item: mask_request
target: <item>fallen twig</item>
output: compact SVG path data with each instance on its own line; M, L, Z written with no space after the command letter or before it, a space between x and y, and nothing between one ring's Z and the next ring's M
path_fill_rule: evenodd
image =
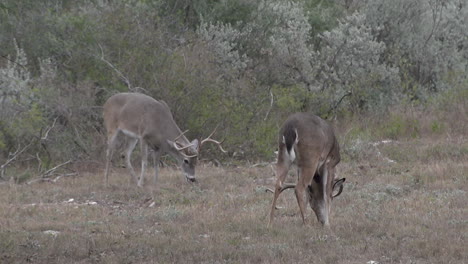
M38 182L47 182L56 183L60 178L65 177L73 176L79 174L77 173L67 173L69 174L64 174L60 175L55 178L40 178L32 180L26 183L27 184L29 185Z
M46 171L40 175L42 178L46 178L47 175L49 175L56 170L61 167L71 162L71 160L68 160L67 162L60 164Z
M259 162L261 163L257 163L250 166L251 168L260 167L265 167L269 165L271 165L271 163L269 162Z

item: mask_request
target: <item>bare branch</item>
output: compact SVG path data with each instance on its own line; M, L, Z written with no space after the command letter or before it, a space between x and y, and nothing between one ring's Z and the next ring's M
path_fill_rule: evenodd
M40 178L32 180L26 183L28 185L38 182L47 182L56 183L60 178L65 177L74 176L78 174L79 173L67 173L69 174L65 174L58 176L57 177L53 179L49 178Z
M269 110L267 112L264 118L264 121L266 121L270 112L271 112L272 108L273 108L274 98L272 91L270 89L270 96L271 98Z
M36 154L36 158L38 161L38 167L37 172L40 172L42 169L42 165L43 163L41 158L40 157L38 151Z
M51 127L49 127L45 133L45 135L43 136L41 136L41 141L43 140L47 140L49 132L53 129L51 128L55 128L54 127L58 118L57 116L54 120L54 121Z
M260 167L265 167L271 164L270 162L259 162L261 163L257 163L250 166L251 168Z
M70 163L73 160L68 160L68 161L58 165L48 170L41 174L41 178L46 178L47 175L49 175L59 168L65 165Z
M33 141L30 142L30 143L20 150L19 146L18 148L15 152L11 154L9 154L13 156L7 160L4 164L0 166L0 178L4 179L4 173L7 166L12 162L21 154L28 148L32 145Z
M332 111L336 110L341 103L345 97L352 95L352 93L353 92L349 91L343 95L334 106L333 106L328 110L327 115L329 115Z
M442 20L443 7L441 6L438 8L437 4L436 2L435 5L436 6L431 6L432 16L433 23L431 31L426 39L424 46L428 46L427 45L429 41L433 36L435 31L439 26ZM439 14L436 13L440 12L439 13ZM437 17L438 15L438 19Z
M114 65L104 58L104 52L102 47L99 43L98 45L101 51L101 58L100 56L101 61L105 62L109 67L113 69L126 84L129 90L132 90L130 81L129 80L122 72L117 69Z
M9 58L9 56L1 55L0 56L1 57L7 60L12 63L13 63L18 66L22 67L23 69L27 69L24 65L20 64L15 60L15 61Z

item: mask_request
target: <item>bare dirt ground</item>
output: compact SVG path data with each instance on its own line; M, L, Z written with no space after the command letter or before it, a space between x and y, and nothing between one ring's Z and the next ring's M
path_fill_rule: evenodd
M0 184L0 263L373 263L455 263L467 263L468 209L468 147L466 138L449 138L434 140L417 140L369 144L360 148L368 153L352 161L344 159L338 166L338 176L347 178L343 194L334 200L331 218L331 231L320 226L308 207L308 226L302 226L293 192L287 191L281 195L273 227L266 228L272 195L264 189L273 186L274 175L270 166L213 167L203 163L197 168L198 184L186 183L181 172L172 168L162 168L154 205L149 191L128 183L130 177L125 169L114 168L108 189L104 187L102 169L95 172L81 172L77 175L62 178L55 182L37 182L30 184L17 184L8 181ZM295 182L293 172L288 181Z

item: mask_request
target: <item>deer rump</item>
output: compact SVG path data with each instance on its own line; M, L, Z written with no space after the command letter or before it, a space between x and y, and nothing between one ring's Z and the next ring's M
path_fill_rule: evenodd
M270 225L273 219L276 206L276 201L280 193L287 189L294 188L304 225L305 223L305 207L308 202L320 222L325 225L329 225L329 215L331 207L331 200L342 192L344 179L335 180L335 166L340 162L339 145L336 139L332 126L319 117L308 113L297 113L290 116L284 123L280 131L278 145L277 178L270 216ZM298 177L297 184L284 184L287 175L290 168L293 163L297 165Z

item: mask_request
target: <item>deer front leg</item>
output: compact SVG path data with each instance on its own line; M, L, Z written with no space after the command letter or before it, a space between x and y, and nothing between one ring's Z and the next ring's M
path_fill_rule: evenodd
M138 183L138 179L134 170L131 164L131 155L137 143L138 143L138 139L136 138L129 139L125 157L126 159L126 165L128 168L132 176L136 183ZM130 178L130 184L132 180Z
M158 178L159 174L159 164L160 160L161 152L160 150L154 150L153 159L154 173L153 182L151 185L150 189L153 202L155 201L155 196L157 185Z
M287 175L289 169L289 165L288 165L282 164L284 165L277 165L277 180L275 185L274 196L272 203L270 214L270 217L268 225L269 226L272 224L276 207L276 202L278 197L282 190L282 186Z
M144 181L145 170L147 163L147 158L148 148L146 143L142 140L140 140L141 156L141 172L140 177L138 181L138 185L139 187L143 187Z
M108 141L106 153L106 162L104 179L104 183L107 188L108 184L108 178L111 160L112 158L116 143L117 134L119 134L116 132L112 134L110 132L108 135Z
M158 179L159 175L159 164L161 155L161 151L157 150L154 150L153 162L154 164L154 172L153 185L156 186L157 184Z

